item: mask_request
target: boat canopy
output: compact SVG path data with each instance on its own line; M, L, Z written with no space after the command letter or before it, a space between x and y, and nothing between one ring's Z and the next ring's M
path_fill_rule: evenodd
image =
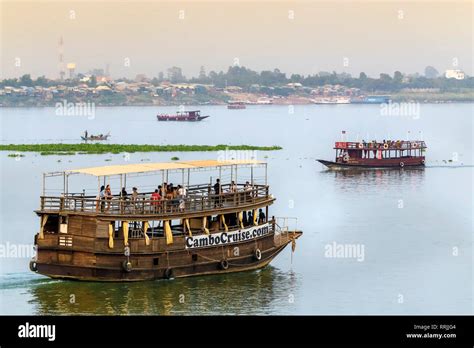
M166 170L172 171L173 170L212 168L216 168L230 166L265 165L265 162L256 160L227 160L223 161L215 160L194 160L190 161L163 162L155 163L145 163L135 164L117 165L94 167L66 170L63 173L67 175L74 174L84 174L98 177L137 173L141 173L154 172ZM54 176L58 175L58 172L54 172L50 173L45 173L46 176Z

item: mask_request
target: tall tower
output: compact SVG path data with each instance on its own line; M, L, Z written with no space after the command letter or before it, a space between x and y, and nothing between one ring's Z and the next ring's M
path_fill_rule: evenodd
M63 37L61 36L58 43L58 64L59 74L60 80L64 80L65 75L64 58L64 52L63 41Z

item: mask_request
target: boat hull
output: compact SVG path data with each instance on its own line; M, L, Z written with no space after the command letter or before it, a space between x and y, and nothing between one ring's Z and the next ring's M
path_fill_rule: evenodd
M189 117L168 116L163 116L165 117L159 116L157 116L157 120L160 121L177 121L192 122L201 121L204 119L209 117L209 116Z
M424 157L422 158L418 157L416 158L410 157L412 158L401 158L379 159L369 159L362 161L354 161L350 163L338 162L324 160L318 159L319 162L331 169L369 169L388 168L399 169L409 167L425 167L425 162Z
M301 231L295 231L280 235L271 234L256 240L216 247L193 250L187 249L176 250L172 252L158 252L145 254L141 253L131 254L130 261L132 266L130 271L126 271L122 266L126 258L122 253L90 253L86 255L82 252L78 252L78 260L94 260L95 264L86 264L82 261L75 262L74 254L65 262L66 258L58 256L64 251L45 248L38 248L39 257L34 266L35 272L52 278L89 281L96 281L127 282L187 277L194 276L231 273L254 270L266 267L284 248L302 235ZM258 260L255 253L257 247L261 252L261 256ZM153 265L154 258L160 260L158 265ZM238 256L234 256L236 246L239 251ZM222 267L224 258L227 262L227 267ZM135 249L132 244L131 249Z

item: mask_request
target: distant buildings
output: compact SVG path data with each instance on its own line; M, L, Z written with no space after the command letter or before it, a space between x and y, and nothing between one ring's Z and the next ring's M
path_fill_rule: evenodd
M446 70L445 75L446 78L449 79L453 78L458 80L462 80L466 77L465 76L464 72L460 70L456 70L452 69L453 70Z

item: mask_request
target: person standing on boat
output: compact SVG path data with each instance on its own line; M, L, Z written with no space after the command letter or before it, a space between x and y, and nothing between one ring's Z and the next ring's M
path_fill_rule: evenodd
M84 135L85 133L85 139L87 139L88 135L88 131L86 129Z
M105 210L109 211L110 209L111 201L113 196L111 192L111 189L109 184L108 183L105 189L105 198L108 202L107 203L107 209Z
M152 204L152 205L154 212L158 212L161 199L161 197L158 189L155 189L154 194L153 192L151 196Z
M265 222L265 214L261 208L259 210L258 221L259 225L260 224Z
M220 201L220 196L222 192L222 188L220 183L220 179L216 179L216 183L214 185L214 194L216 195L214 201L214 207L215 207L219 206L221 202Z
M100 188L100 192L99 193L98 198L100 202L100 211L102 212L104 211L105 203L105 187L103 184Z

